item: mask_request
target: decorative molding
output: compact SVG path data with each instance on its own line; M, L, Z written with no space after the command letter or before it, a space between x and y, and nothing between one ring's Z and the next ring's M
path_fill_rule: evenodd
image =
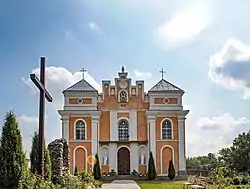
M82 140L70 139L69 142L76 143L80 143L78 142L83 143L88 143L92 141L90 140Z
M175 160L174 159L175 155L174 152L174 148L172 146L168 145L165 145L161 148L160 153L160 171L161 175L163 171L162 168L163 170L162 159L162 153L164 148L170 148L172 152L172 157L173 165L175 165Z
M76 123L79 121L83 121L84 123L85 137L86 138L83 140L87 140L87 124L85 120L81 118L77 119L76 119L74 123L74 139L77 140L76 137Z
M90 116L88 117L95 116L99 116L101 115L101 111L99 110L58 110L58 113L62 116L66 115L69 116L70 114L70 117L85 117Z
M77 146L73 151L73 168L75 168L76 156L76 150L80 148L84 150L85 152L85 168L87 171L87 166L88 168L87 163L88 152L87 149L83 146Z
M162 130L163 122L166 120L170 121L171 125L171 132L172 138L171 139L167 139L168 140L172 140L174 136L173 129L174 125L172 120L168 118L164 118L164 120L163 118L160 124L160 139L162 140L166 140L166 139L162 139Z

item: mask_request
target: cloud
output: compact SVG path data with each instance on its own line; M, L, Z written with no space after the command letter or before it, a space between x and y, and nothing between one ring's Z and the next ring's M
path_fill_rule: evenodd
M23 141L23 145L25 153L26 151L26 156L29 157L30 149L31 151L32 139L35 130L39 131L38 130L38 117L34 116L20 115L22 116L18 116L17 118L22 135Z
M64 33L66 40L70 41L74 41L78 38L77 37L71 30L65 30Z
M250 76L249 78L250 72L250 45L246 45L237 39L228 39L228 40L219 51L214 54L210 56L209 63L209 70L208 74L210 79L215 83L229 90L234 91L243 90L244 92L243 99L250 99Z
M167 49L171 49L179 47L184 45L194 40L199 35L208 27L211 22L211 18L209 13L207 9L201 6L193 6L182 10L180 10L171 17L172 18L166 21L166 22L159 26L154 30L154 36L156 40L163 48Z
M102 31L100 27L97 23L93 22L89 22L88 25L91 30L95 33L97 34L101 34Z
M195 155L206 154L210 152L215 153L220 149L224 147L227 147L231 145L234 138L238 136L239 133L246 132L250 129L250 119L246 118L247 117L236 118L228 113L224 114L219 116L207 117L202 117L197 120L196 124L193 125L189 124L187 126L187 137L188 155L193 156Z
M74 84L78 81L82 79L82 74L79 72L72 73L65 68L61 67L57 67L51 66L50 67L46 67L45 71L46 77L46 87L53 99L53 103L52 101L53 106L57 109L61 109L63 105L63 96L62 91ZM95 88L99 91L101 91L101 88L99 83L87 72L85 72L85 80L87 81ZM31 78L22 78L22 79L29 87L32 91L34 93L38 94L39 91L30 79ZM37 68L31 71L36 74L39 79L40 75L40 68Z
M135 70L133 72L135 76L138 80L140 79L145 80L150 79L152 76L153 75L149 72L142 72Z

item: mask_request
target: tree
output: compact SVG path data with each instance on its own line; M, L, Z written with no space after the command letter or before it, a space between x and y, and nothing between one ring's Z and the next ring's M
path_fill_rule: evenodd
M39 136L37 131L35 131L33 136L31 152L30 153L31 172L34 174L37 174L40 166L39 163L39 147L38 149ZM46 180L50 180L51 178L51 163L50 158L49 151L45 146L44 156L45 176L44 176ZM44 139L44 143L45 145L45 141Z
M74 174L74 176L78 176L78 172L77 167L75 167Z
M175 178L175 173L176 175L175 171L172 159L169 161L168 175L169 179L172 180Z
M148 162L148 169L147 176L149 180L154 180L156 177L156 172L155 163L152 152L150 152L150 154Z
M23 150L21 133L17 122L15 114L11 111L10 111L6 113L3 127L2 128L2 133L0 143L0 188L18 188L19 183L23 175L23 172L25 168L25 155Z
M244 133L237 135L239 136L235 138L231 147L220 150L219 153L220 157L219 158L222 164L227 167L232 171L234 170L239 173L250 173L250 131L246 132L248 133L242 132Z
M96 162L95 163L93 169L94 179L98 180L101 179L101 173L99 159L98 154L96 154L95 157Z

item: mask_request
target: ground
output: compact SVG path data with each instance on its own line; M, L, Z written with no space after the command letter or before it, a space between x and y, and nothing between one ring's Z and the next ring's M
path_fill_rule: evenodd
M139 185L141 189L182 189L185 182L183 181L141 181L143 182L138 182L138 186Z

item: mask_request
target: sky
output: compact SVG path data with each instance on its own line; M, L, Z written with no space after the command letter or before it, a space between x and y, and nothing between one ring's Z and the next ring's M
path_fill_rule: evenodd
M205 155L210 152L215 153L220 149L231 145L234 138L240 133L249 130L250 126L250 63L250 2L246 0L237 1L231 0L178 0L174 1L156 0L108 0L104 1L98 0L89 1L85 0L53 0L35 1L30 0L14 1L2 0L0 4L0 104L0 116L1 128L4 121L5 113L11 109L15 112L21 129L25 151L29 153L34 130L38 129L38 91L29 78L29 73L35 73L39 76L40 56L46 56L46 86L53 98L53 103L46 103L46 117L45 134L47 143L61 136L61 127L60 118L57 110L62 109L63 103L62 91L82 78L82 74L78 71L84 67L87 71L84 76L88 82L100 91L102 80L108 79L112 81L123 64L134 84L136 80L144 79L146 91L161 79L160 71L162 67L166 72L164 78L184 90L183 102L184 108L191 110L186 120L187 156Z

